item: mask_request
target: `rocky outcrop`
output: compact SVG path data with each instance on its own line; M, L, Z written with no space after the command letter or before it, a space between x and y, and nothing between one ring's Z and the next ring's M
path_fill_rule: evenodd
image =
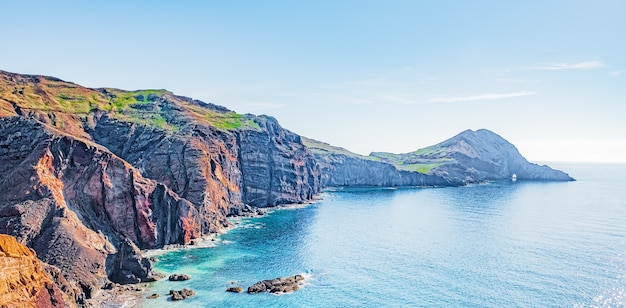
M313 153L321 171L320 183L322 187L330 187L349 186L356 187L360 186L365 187L381 187L414 186L426 187L435 186L449 186L462 185L461 181L451 178L447 179L439 176L401 170L391 163L385 162L378 158L359 155L348 151L342 148L332 146L322 142L306 138L303 138L305 144Z
M186 274L173 274L168 277L169 282L170 281L185 281L191 279L191 276Z
M170 290L169 294L171 295L171 300L174 301L179 301L195 295L195 293L193 290L186 288L181 289L183 290L177 290L179 291L174 290Z
M377 187L418 186L420 187L441 186L452 186L459 185L462 183L454 178L447 179L442 177L407 171L399 170L393 165L388 163L351 157L340 154L316 154L316 158L322 170L322 175L321 182L324 187L350 186Z
M243 288L239 286L231 286L233 287L229 287L225 290L228 292L237 293L239 293L243 292Z
M25 246L17 242L15 238L4 234L0 234L0 282L0 307L72 307L76 305L61 291L44 269L45 265L36 257L35 253Z
M264 292L268 292L276 294L283 293L289 293L298 290L302 284L304 280L304 276L298 275L286 277L260 281L254 284L247 289L248 294L254 294Z

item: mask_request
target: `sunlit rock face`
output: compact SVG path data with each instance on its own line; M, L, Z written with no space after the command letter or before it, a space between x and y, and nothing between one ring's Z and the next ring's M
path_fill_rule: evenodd
M36 258L36 254L27 247L17 242L14 237L0 233L0 281L0 306L5 307L72 307L76 305L62 292L50 276L45 270L46 265Z

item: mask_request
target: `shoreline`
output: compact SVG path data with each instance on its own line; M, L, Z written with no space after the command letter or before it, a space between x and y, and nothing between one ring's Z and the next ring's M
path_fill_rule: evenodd
M175 244L167 245L162 248L140 250L143 256L149 258L157 258L165 253L191 249L208 248L216 247L224 242L218 237L242 226L235 221L247 218L260 218L277 211L302 209L323 200L322 196L325 192L321 192L308 201L301 203L284 204L266 208L259 208L263 214L233 216L228 218L232 225L223 229L218 232L209 234L193 240L193 244L189 245ZM143 283L124 285L115 285L113 289L109 290L101 289L92 299L97 307L106 308L117 308L136 307L150 300L145 297L151 294L151 289L153 282L141 282ZM166 275L166 273L155 272L157 273ZM155 264L159 261L151 261ZM167 279L166 276L161 279Z

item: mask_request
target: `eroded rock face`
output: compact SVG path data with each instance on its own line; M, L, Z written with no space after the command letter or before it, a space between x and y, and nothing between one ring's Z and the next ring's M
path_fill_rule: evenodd
M75 306L72 301L68 299L44 270L44 265L29 248L17 242L15 238L11 236L0 234L0 272L0 306L5 307L71 307Z
M193 205L165 188L162 184L143 178L134 168L106 150L88 142L57 134L36 121L18 118L0 118L0 132L11 141L11 147L0 147L0 166L14 166L1 171L0 190L0 232L13 235L34 249L41 260L60 269L65 279L71 282L71 292L78 303L84 303L107 278L122 283L149 281L153 280L150 262L141 256L137 246L152 247L162 243L182 243L198 236L199 226ZM15 141L20 136L30 136L22 139L28 143L21 145Z
M95 127L88 131L97 143L103 145L132 165L137 167L145 178L149 178L161 183L181 197L193 204L196 210L202 234L216 232L229 224L226 218L233 208L239 208L243 206L240 193L241 173L238 165L237 152L238 146L234 135L207 127L197 126L182 126L180 134L174 134L161 130L109 118L105 115L98 120Z
M300 136L282 128L274 118L263 116L255 120L262 129L260 131L250 130L238 132L239 150L239 157L243 177L242 181L243 197L243 202L258 207L267 207L281 204L298 203L309 200L320 191L320 170L313 156L301 142Z
M450 186L461 185L462 182L451 178L447 179L443 177L413 172L399 170L392 164L351 157L341 154L320 154L316 153L315 157L322 171L321 182L323 187L355 186L374 187L421 186L419 187L436 186Z

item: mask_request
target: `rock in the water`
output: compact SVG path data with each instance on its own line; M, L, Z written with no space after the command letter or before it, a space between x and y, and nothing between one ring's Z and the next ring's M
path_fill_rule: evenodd
M173 274L169 276L168 280L171 281L185 281L191 279L191 276L186 274Z
M155 299L159 297L160 297L160 295L156 293L154 293L146 297L148 299Z
M243 288L239 286L232 286L234 287L230 287L225 290L229 292L239 293L243 292Z
M178 291L172 290L170 290L171 300L174 301L182 300L195 295L195 293L193 290L186 288L183 289Z
M299 287L304 279L304 276L300 275L286 277L260 281L254 284L248 288L247 292L250 294L254 294L263 292L278 293L287 293L295 291L299 289Z

